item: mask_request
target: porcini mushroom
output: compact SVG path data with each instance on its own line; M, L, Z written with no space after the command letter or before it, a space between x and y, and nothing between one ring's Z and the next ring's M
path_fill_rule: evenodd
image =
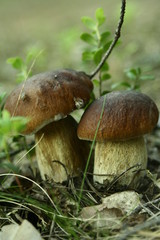
M94 174L93 178L95 183L104 184L108 185L120 176L121 176L118 182L117 180L117 185L123 186L128 185L126 186L136 187L140 178L144 175L144 171L134 171L137 169L131 167L139 165L141 170L146 169L147 163L147 153L146 146L143 135L152 131L158 120L159 113L156 104L147 95L133 91L124 91L112 92L106 95L106 100L103 96L93 102L82 116L78 128L78 137L81 139L89 140L93 141L102 110L103 113L97 134L96 139L94 167ZM104 109L102 109L103 103L104 105Z
M93 84L89 78L85 73L72 70L58 70L58 71L42 73L33 76L15 88L8 97L5 104L5 108L9 111L12 116L22 116L27 117L30 119L23 134L31 134L35 133L37 159L41 175L43 179L49 178L57 182L62 182L67 180L67 175L74 176L78 175L80 171L82 171L85 165L85 156L88 148L84 142L79 140L76 134L77 124L75 120L70 116L66 117L74 110L84 107L88 102L90 98L90 94L93 88Z

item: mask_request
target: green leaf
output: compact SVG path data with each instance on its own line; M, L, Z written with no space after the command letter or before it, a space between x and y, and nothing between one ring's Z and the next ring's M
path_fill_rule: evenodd
M103 52L106 53L106 52L109 48L112 42L113 41L108 41L104 46L103 48Z
M129 90L132 89L131 85L129 83L125 82L119 82L112 84L111 87L112 90L117 89L124 87L126 87L124 88Z
M24 130L28 121L28 119L23 117L17 116L18 117L13 117L10 119L11 127L11 134L14 134L12 135L19 133Z
M107 62L105 62L102 67L101 69L102 73L104 71L108 71L109 70L109 66Z
M103 50L102 49L98 49L95 53L94 56L94 60L95 64L97 64L101 61L103 53Z
M40 56L43 52L43 48L42 50L41 46L32 46L27 52L26 59L25 60L25 64L28 65L32 62L31 61L35 60L37 56L40 57Z
M10 115L8 111L7 110L3 110L2 113L0 120L0 134L8 134L8 133L11 129Z
M134 72L130 71L126 73L127 77L132 80L136 80L137 78L137 76Z
M28 70L24 70L20 72L19 72L16 77L16 82L19 83L25 80L29 77L27 71ZM31 71L30 74L31 76Z
M7 120L10 119L10 114L7 110L3 110L2 112L2 116L3 120Z
M155 80L155 76L151 75L142 75L144 76L140 76L140 80L145 81L151 80Z
M95 13L98 24L98 26L101 26L105 21L106 17L104 16L104 12L102 8L98 8L96 11L96 15Z
M31 48L27 54L26 59L26 63L27 65L35 58L38 53L39 49L35 48L37 47L32 47L34 48Z
M140 67L139 67L135 69L137 73L137 75L141 75L142 72Z
M0 105L4 99L6 95L6 92L2 92L0 95Z
M85 16L83 17L81 18L83 19L81 19L85 26L90 29L94 31L96 30L96 23L92 18Z
M96 40L91 34L87 33L83 33L81 36L81 39L91 45L97 46L95 45L97 45L97 41Z
M15 57L7 59L7 63L11 64L15 69L19 69L20 70L24 67L24 63L22 59L18 57Z
M101 76L101 80L104 81L105 81L111 78L111 75L107 73L105 73Z
M137 85L132 86L131 90L141 91L140 90L140 84L135 84Z
M133 68L125 70L125 72L128 78L132 79L130 80L135 80L139 77L141 73L141 69L139 68Z
M3 110L2 113L2 115L0 119L0 134L4 135L3 137L10 135L12 135L17 134L23 130L24 130L25 127L28 121L28 119L23 117L11 117L9 112L7 110Z
M94 52L93 52L86 51L82 53L82 60L85 61L92 61L94 56Z
M101 46L105 46L105 45L108 41L108 37L110 36L110 32L108 31L104 32L103 32L100 37L100 44Z
M107 90L106 90L102 92L101 95L102 96L107 94L111 92Z
M100 84L98 80L94 79L93 82L96 87L99 87Z

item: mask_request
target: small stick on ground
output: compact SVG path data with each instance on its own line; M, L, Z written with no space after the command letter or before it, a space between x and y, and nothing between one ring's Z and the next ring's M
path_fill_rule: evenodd
M137 209L136 207L132 213L133 214L140 212L143 208L143 207L147 207L152 206L153 208L154 205L152 204L155 204L160 203L160 198L157 198L157 199L150 201L140 206L137 207Z
M149 228L154 226L160 224L160 216L158 216L151 220L149 220L143 223L136 226L132 229L125 232L124 233L124 234L117 236L117 238L115 239L120 240L125 240L129 238L127 237L133 236L131 235L135 234L140 231L144 229Z

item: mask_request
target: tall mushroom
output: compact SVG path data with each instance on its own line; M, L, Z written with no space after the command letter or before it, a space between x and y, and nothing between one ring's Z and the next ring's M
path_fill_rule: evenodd
M96 139L94 169L94 182L109 184L120 176L122 177L116 183L123 186L128 185L135 187L138 183L139 179L144 175L144 171L134 171L137 169L131 167L137 166L137 164L141 166L141 170L146 169L147 163L147 151L143 135L152 131L158 120L159 113L156 105L147 95L132 91L124 91L120 92L112 92L106 95L106 102L104 96L103 96L93 102L82 116L78 128L78 138L93 141L102 110L103 113L97 134Z
M31 134L35 133L37 159L41 175L43 179L49 178L57 182L62 182L66 180L68 175L73 176L78 175L80 171L82 171L85 165L85 157L88 150L87 144L78 139L76 134L77 128L77 122L70 116L66 116L74 110L84 107L89 101L91 92L93 88L93 84L89 78L85 73L72 70L58 70L58 71L42 73L33 76L15 88L8 97L5 104L5 109L9 111L12 116L22 116L30 118L26 129L22 134Z

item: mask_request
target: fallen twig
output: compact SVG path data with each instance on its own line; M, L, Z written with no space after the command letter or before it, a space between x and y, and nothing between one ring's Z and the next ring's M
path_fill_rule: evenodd
M155 225L160 224L160 216L159 216L157 217L156 217L153 219L145 222L136 226L130 230L125 231L122 235L118 235L116 239L119 240L124 240L128 239L129 236L131 236L136 233L146 228L149 228L153 226L155 227Z

